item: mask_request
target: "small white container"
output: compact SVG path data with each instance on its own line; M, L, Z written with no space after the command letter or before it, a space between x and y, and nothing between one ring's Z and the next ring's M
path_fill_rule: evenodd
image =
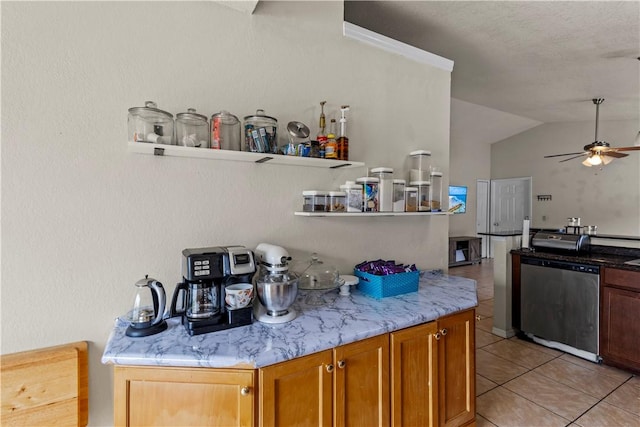
M441 212L442 192L442 186L443 172L430 172L430 180L431 184L430 189L430 204L432 212Z
M427 212L431 211L430 194L430 189L431 185L430 181L412 181L409 185L417 187L418 193L418 205L417 210L421 212Z
M405 195L405 201L404 199L405 207L405 212L416 212L418 203L418 187L405 187L404 191Z
M327 205L328 191L308 190L303 191L303 212L323 212L327 210Z
M371 169L371 175L379 179L378 194L378 212L393 212L393 169L385 167L378 167Z
M327 204L326 204L328 212L345 212L346 208L345 205L346 193L343 191L329 191L328 195Z
M404 212L405 208L405 191L406 181L403 179L393 179L393 212Z
M363 187L361 184L357 184L353 181L347 181L345 184L340 186L340 190L345 192L345 203L347 212L362 212L363 206Z
M410 153L411 161L410 179L409 180L410 182L417 181L428 181L430 178L431 152L426 150L417 150Z
M378 202L379 204L378 195L379 179L374 177L361 177L356 180L356 182L363 185L362 186L363 212L378 212Z

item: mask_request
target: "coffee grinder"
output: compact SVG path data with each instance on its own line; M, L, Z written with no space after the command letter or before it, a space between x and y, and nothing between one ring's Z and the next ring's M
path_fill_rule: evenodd
M253 306L249 306L233 310L227 310L225 303L225 287L234 283L251 283L251 279L256 270L254 259L252 251L241 246L215 247L188 249L182 250L182 266L183 282L177 285L173 295L171 306L171 316L181 316L182 323L190 335L197 335L251 324L253 319Z

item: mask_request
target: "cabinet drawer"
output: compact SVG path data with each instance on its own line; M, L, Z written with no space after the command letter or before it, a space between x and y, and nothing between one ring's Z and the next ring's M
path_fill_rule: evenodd
M633 290L640 291L640 272L636 272L634 271L617 269L605 268L604 271L604 277L602 283L605 285L609 285L626 288Z

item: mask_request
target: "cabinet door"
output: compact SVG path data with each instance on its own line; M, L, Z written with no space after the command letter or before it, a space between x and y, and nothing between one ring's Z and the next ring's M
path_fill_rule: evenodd
M474 309L441 318L437 322L440 335L438 340L439 392L439 399L438 410L440 425L450 427L463 425L475 419L475 336Z
M640 370L640 325L638 321L640 317L640 292L606 286L602 286L601 320L600 331L600 353L605 363L636 370ZM640 285L640 279L636 283Z
M255 370L222 370L198 368L116 367L114 371L114 418L116 426L230 426L254 426L255 389L254 384Z
M332 392L333 378L332 349L277 364L260 369L260 383L259 420L260 426L330 426L332 422Z
M437 322L433 322L391 333L391 423L393 427L412 426L434 427L438 425L437 406L437 392L438 358L436 341L434 337L437 331Z
M334 353L335 368L334 387L334 426L338 427L349 426L389 426L389 335L385 334L335 348Z

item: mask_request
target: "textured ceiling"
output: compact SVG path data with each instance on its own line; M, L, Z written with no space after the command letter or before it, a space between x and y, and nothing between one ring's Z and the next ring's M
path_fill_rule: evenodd
M372 1L346 1L345 6L345 20L357 25L455 61L452 77L452 96L457 99L543 122L595 120L595 108L590 99L598 96L606 99L600 110L602 120L640 119L640 39L640 1Z

